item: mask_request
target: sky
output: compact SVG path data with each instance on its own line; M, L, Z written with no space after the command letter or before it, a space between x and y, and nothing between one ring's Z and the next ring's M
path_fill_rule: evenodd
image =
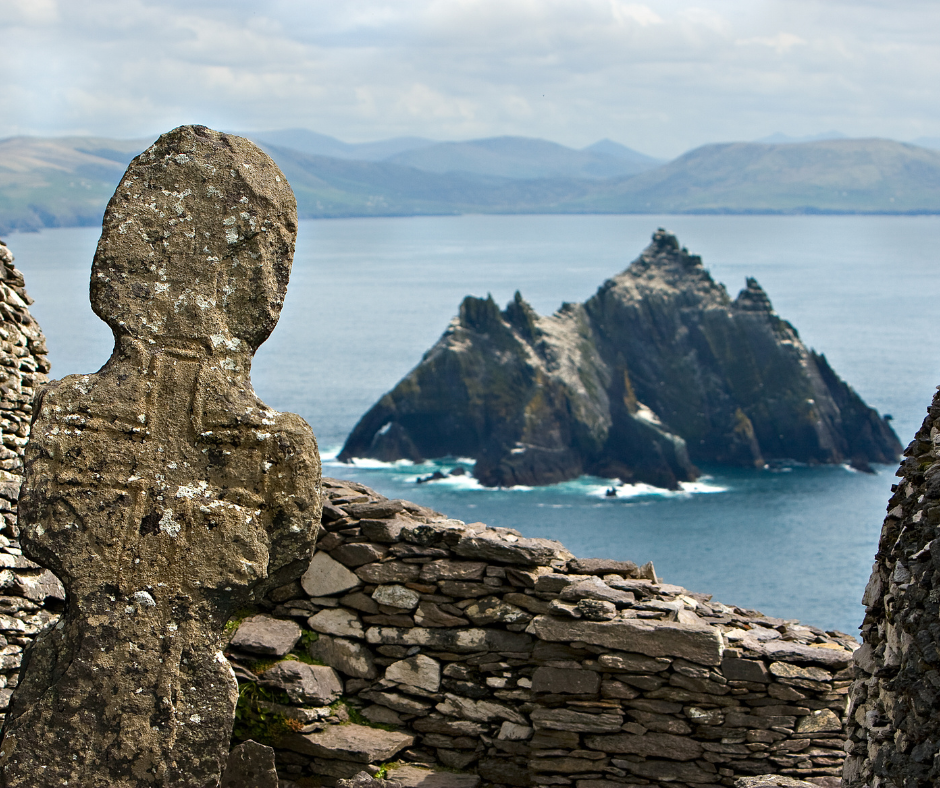
M182 123L198 123L231 132L305 128L353 143L405 136L460 140L506 135L539 137L579 148L606 137L652 156L668 158L708 142L759 139L779 132L796 138L836 130L850 137L885 137L907 141L940 135L940 4L934 0L654 0L644 3L615 0L264 0L0 0L0 136L73 134L150 139Z

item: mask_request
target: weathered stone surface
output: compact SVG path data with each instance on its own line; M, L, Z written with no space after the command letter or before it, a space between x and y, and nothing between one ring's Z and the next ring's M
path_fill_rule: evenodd
M643 757L666 758L679 761L691 761L702 755L702 746L692 738L665 733L651 733L640 735L633 735L625 733L611 736L590 736L585 738L586 747L609 753L638 755Z
M458 627L467 625L467 621L461 617L445 612L436 604L429 602L421 602L414 614L416 624L421 627Z
M705 665L720 665L723 647L720 632L713 627L681 624L676 622L657 621L652 622L624 619L600 622L582 621L566 621L549 616L538 616L531 623L526 631L544 640L553 641L569 641L576 640L625 651L631 651L654 657L674 656Z
M601 684L599 674L593 671L550 667L543 666L536 669L532 677L532 691L539 693L591 695L597 694Z
M505 705L487 701L479 701L461 697L450 693L445 693L445 701L437 705L437 710L443 714L478 722L490 722L498 720L506 720L521 725L526 725L526 718L517 711Z
M589 558L587 559L575 559L568 562L567 569L571 574L592 575L604 575L615 574L627 578L635 578L639 576L637 564L631 561L620 561L603 558Z
M305 755L363 763L381 763L392 759L398 752L414 743L414 737L404 733L390 731L353 724L328 726L324 731L307 734L295 734L284 738L282 743L285 748Z
M631 605L636 601L633 593L611 588L598 577L589 577L571 584L562 590L559 598L566 601L576 601L587 599L610 602L620 607L626 607Z
M735 788L819 788L819 783L800 780L784 775L777 775L768 774L759 776L751 776L738 778L735 782Z
M469 628L465 629L429 629L418 627L407 629L384 627L374 627L366 630L366 639L368 643L407 646L424 646L444 651L452 651L458 653L469 653L481 651L504 651L523 652L531 649L532 641L527 635L488 629Z
M349 778L339 779L336 783L336 788L402 788L402 784L394 780L387 780L373 777L367 772L363 771L354 776Z
M232 648L263 655L284 656L294 648L301 636L301 628L295 621L278 619L262 614L246 618L239 626L230 644Z
M339 637L356 638L360 639L364 637L364 629L357 615L350 611L340 608L335 608L321 611L307 620L307 625L316 632Z
M459 774L429 770L407 764L390 771L390 776L404 788L478 788L481 783L480 777L472 774Z
M522 609L507 603L494 596L489 596L474 602L464 609L465 614L476 626L483 626L496 623L507 624L531 620L531 615Z
M492 530L488 530L477 534L469 534L460 539L454 549L456 554L466 558L525 565L547 565L554 559L567 559L572 555L558 542L546 539L533 539L504 534Z
M821 709L800 718L796 729L797 733L842 732L842 723L838 716L829 709Z
M251 356L274 328L286 291L296 230L295 202L286 180L270 159L249 142L200 127L183 127L167 134L132 162L108 207L92 269L91 306L115 333L115 347L109 363L95 374L70 376L48 385L37 400L19 508L23 555L54 572L70 596L62 621L36 642L6 718L0 768L5 786L109 788L216 784L226 759L236 697L235 679L220 650L224 622L252 597L288 583L302 572L319 526L319 459L311 430L299 417L270 410L254 395L250 379Z
M353 567L357 567L364 564L374 562L380 559L385 553L385 549L366 543L355 543L342 545L331 552L331 557L346 566Z
M420 600L420 595L413 590L397 584L387 585L379 586L373 594L372 599L380 605L397 608L403 610L408 610L416 608Z
M440 559L425 564L420 570L420 581L425 582L435 582L439 580L481 580L487 566L485 562L463 561L457 561L449 559Z
M394 663L387 668L385 674L386 680L413 687L423 689L429 692L437 692L440 687L441 675L440 662L423 655L419 654L412 657Z
M730 681L746 681L758 683L767 683L771 680L766 666L763 662L732 657L724 655L721 664L721 671L723 676Z
M270 747L247 739L230 752L220 784L220 788L278 788L278 776L276 771L274 750Z
M262 673L259 679L259 683L284 690L295 704L302 705L326 706L338 699L343 689L342 681L334 669L328 666L312 665L295 660L283 660Z
M349 640L324 634L308 646L308 651L311 657L319 660L343 674L351 677L372 679L377 676L378 672L371 653L364 645Z
M536 728L544 728L564 731L586 733L612 733L619 732L623 719L621 713L607 713L595 714L579 712L561 708L536 708L531 714L532 721Z
M815 663L829 667L840 669L848 666L852 660L852 652L845 649L806 645L790 641L772 640L761 644L760 649L769 658L773 660L783 660L799 662Z
M694 764L673 761L649 760L639 763L615 760L614 764L633 774L653 780L660 780L664 782L673 782L678 781L699 784L709 784L719 782L719 774L706 771Z
M358 576L325 553L317 552L313 556L306 570L301 578L301 584L305 592L312 597L319 597L342 593L361 585Z
M356 573L364 582L378 584L388 584L414 582L418 579L421 569L419 565L402 563L397 561L368 564L357 568Z

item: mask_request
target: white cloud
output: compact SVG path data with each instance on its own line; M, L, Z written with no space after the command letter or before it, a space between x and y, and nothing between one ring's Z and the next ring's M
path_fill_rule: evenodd
M4 105L0 134L81 132L130 137L152 136L178 122L198 121L233 129L305 127L353 141L408 134L450 139L507 134L539 136L579 146L607 136L653 154L672 155L702 142L762 137L778 130L797 136L835 128L851 135L940 136L940 117L935 86L940 83L940 4L919 0L901 4L877 0L647 0L305 0L103 0L67 3L50 0L6 0L0 7L5 43L0 52L0 88Z

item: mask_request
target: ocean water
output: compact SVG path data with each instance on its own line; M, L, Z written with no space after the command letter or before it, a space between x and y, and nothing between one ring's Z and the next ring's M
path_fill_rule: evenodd
M852 633L863 615L859 601L871 566L895 467L879 467L875 476L845 468L788 465L760 470L706 468L703 478L676 494L646 487L624 488L616 499L605 497L606 481L586 478L547 488L485 490L466 475L421 485L415 480L436 470L470 466L461 460L422 465L340 464L333 459L356 420L418 362L448 324L464 294L492 295L503 305L518 289L540 313L552 312L564 301L581 301L636 257L659 225L671 230L735 296L748 275L759 279L778 311L873 406L890 415L903 444L911 439L940 380L940 337L934 317L940 298L937 258L940 247L940 217L792 216L472 216L301 221L290 290L279 326L257 355L252 376L257 392L273 407L302 414L318 435L327 475L358 479L389 496L412 499L461 519L517 528L526 535L559 539L575 554L654 562L659 576L728 603ZM88 308L88 273L99 231L85 228L63 228L6 238L36 303L31 309L46 331L54 377L97 370L111 353L111 333Z

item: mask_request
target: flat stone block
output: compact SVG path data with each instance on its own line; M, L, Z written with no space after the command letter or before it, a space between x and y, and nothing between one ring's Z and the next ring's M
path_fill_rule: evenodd
M707 665L720 665L723 646L719 630L710 626L683 624L676 622L655 621L649 622L627 619L616 619L612 621L577 621L560 619L549 616L537 616L525 631L545 641L565 642L580 641L623 651L638 653L653 657L681 657L689 661Z
M330 726L323 731L307 734L295 734L284 738L281 743L284 748L313 757L341 760L367 764L372 763L380 763L392 759L398 752L414 743L414 736L394 731L390 731L353 724Z

